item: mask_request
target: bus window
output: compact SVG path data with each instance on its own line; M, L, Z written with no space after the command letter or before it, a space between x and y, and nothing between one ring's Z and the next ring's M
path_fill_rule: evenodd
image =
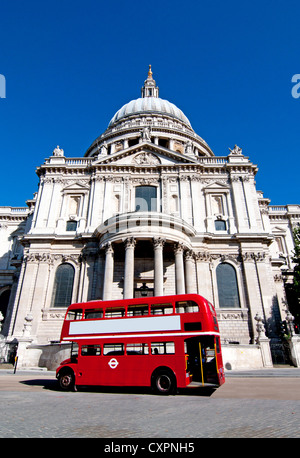
M153 355L158 354L158 355L167 354L175 354L175 343L173 342L155 342L151 343L151 352Z
M138 344L127 344L126 347L126 351L127 355L148 355L149 353L149 349L148 344L142 344L136 343Z
M69 311L66 318L68 320L81 320L82 318L82 309L76 309L72 310L69 310Z
M198 312L199 310L198 304L196 302L187 300L189 301L184 301L176 302L176 313L191 313Z
M76 342L72 342L71 349L71 361L73 362L77 362L78 352L78 348L79 348L77 343Z
M105 318L117 318L125 316L125 308L123 307L110 307L105 310Z
M212 314L215 314L215 310L213 306L209 301L208 303L209 307Z
M99 319L103 317L103 310L101 309L88 309L86 310L85 311L85 319Z
M219 337L216 337L216 347L217 353L220 353L221 352L220 341Z
M217 332L219 330L218 325L218 324L217 320L215 316L213 316L214 328Z
M124 344L104 344L103 349L103 354L106 355L124 355Z
M83 345L81 348L81 355L84 356L96 356L101 355L101 349L100 345Z
M141 305L137 304L139 305L128 305L127 312L127 316L137 316L148 315L148 305Z
M173 308L172 304L168 303L164 303L166 304L152 304L151 307L151 315L157 315L172 314L173 312Z

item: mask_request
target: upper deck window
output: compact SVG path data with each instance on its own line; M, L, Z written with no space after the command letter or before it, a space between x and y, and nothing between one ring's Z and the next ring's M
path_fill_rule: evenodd
M173 312L173 308L172 304L168 303L164 303L166 304L152 304L151 307L151 315L159 315L172 314Z
M103 310L101 309L88 309L86 310L85 311L85 319L98 319L103 318Z
M124 317L125 315L125 308L123 307L110 307L105 310L105 317L108 318L115 318Z
M197 303L193 301L189 300L185 301L180 301L176 302L176 313L192 313L199 312L199 308Z
M75 309L73 310L69 310L69 311L66 318L68 320L81 320L83 315L82 309Z
M128 305L127 312L127 316L137 316L148 315L148 305L142 305L139 304L135 305Z

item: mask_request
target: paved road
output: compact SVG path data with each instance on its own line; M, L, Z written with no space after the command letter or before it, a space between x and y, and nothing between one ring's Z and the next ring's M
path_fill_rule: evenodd
M182 390L175 396L164 397L152 395L147 390L103 389L81 389L77 392L59 392L53 373L33 372L24 372L0 371L0 437L5 438L145 438L157 439L196 438L300 438L300 370L292 368L286 370L274 369L275 375L270 371L232 373L227 374L226 383L211 395L206 395L197 387Z

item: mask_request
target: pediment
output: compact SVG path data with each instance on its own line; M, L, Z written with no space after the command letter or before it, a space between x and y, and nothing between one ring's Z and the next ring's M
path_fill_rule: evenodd
M286 229L283 229L285 228L278 226L276 226L272 228L272 232L274 235L279 234L284 234L286 233Z
M227 184L217 181L209 184L203 188L204 192L218 193L219 192L229 192L230 188Z
M113 154L102 156L100 154L92 165L101 164L134 165L136 166L147 165L153 166L158 165L167 165L185 163L197 163L196 157L187 156L152 143L148 142L143 142L126 149L121 150Z
M80 183L78 183L78 181L73 180L75 181L70 183L61 190L64 192L84 192L89 190L89 187L84 184Z

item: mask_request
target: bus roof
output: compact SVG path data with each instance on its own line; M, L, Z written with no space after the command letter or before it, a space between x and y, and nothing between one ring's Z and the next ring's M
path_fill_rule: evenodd
M98 307L108 307L119 306L122 304L126 305L131 304L137 304L148 303L150 300L152 304L158 304L167 302L176 301L194 300L203 302L207 303L208 302L203 296L196 294L181 294L179 295L157 296L145 297L126 299L119 299L103 301L101 300L95 300L79 303L74 303L69 306L68 309L77 309L97 306Z

